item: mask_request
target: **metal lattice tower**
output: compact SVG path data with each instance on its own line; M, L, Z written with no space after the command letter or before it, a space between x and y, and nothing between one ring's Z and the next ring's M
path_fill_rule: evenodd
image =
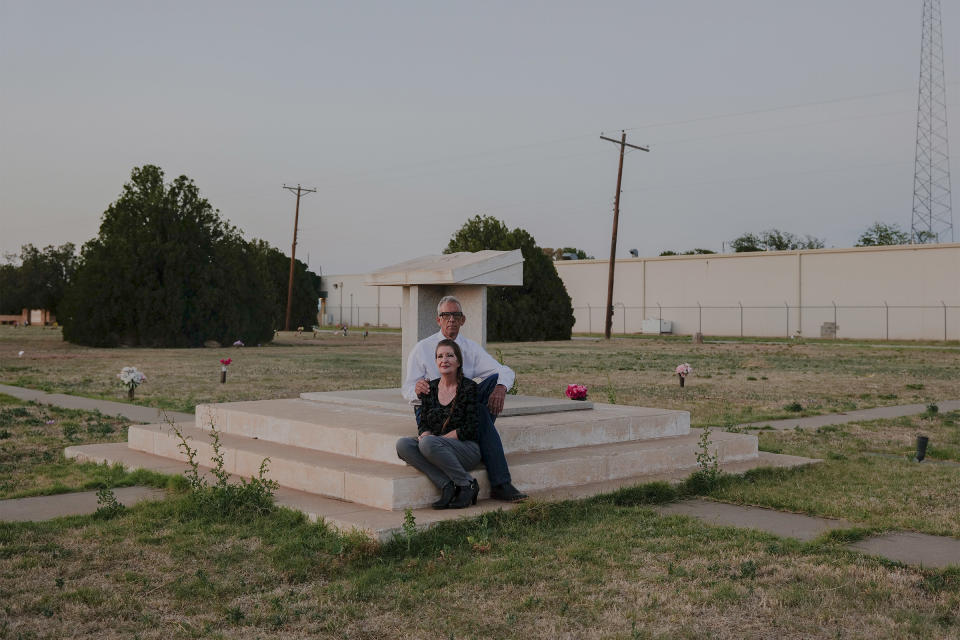
M911 226L911 243L953 242L954 238L952 215L945 80L940 0L923 0L921 55L916 144L913 206Z

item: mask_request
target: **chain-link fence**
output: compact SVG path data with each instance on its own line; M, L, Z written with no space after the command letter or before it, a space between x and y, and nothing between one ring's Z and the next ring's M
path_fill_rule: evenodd
M352 327L401 327L401 306L373 305L369 306L353 305L336 305L326 304L325 312L321 320L323 325L346 325Z
M897 340L960 340L960 307L942 303L938 305L848 305L833 303L829 305L792 305L784 301L783 305L751 306L742 304L677 306L655 304L644 307L614 303L612 333L666 333L689 335L696 333L725 336L786 337L792 336ZM603 333L605 326L605 306L574 306L575 332Z

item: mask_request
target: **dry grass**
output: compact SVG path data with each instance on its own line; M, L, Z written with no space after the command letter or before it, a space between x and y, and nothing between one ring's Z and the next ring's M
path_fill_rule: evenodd
M4 615L0 637L188 638L326 637L335 638L672 638L681 637L742 638L933 638L958 637L957 612L960 601L960 575L887 565L825 544L803 544L739 530L710 528L683 517L661 518L648 508L595 502L541 505L440 528L418 540L410 556L398 544L381 549L342 542L284 512L252 523L178 522L173 501L141 507L109 522L78 518L60 525L0 525L0 591ZM489 543L489 551L478 551L465 540L468 533Z
M444 524L415 537L409 554L404 543L382 547L332 532L285 511L252 520L216 521L185 515L182 496L139 506L109 520L86 517L39 524L0 524L0 637L195 638L399 638L745 638L960 638L960 573L905 567L859 556L828 541L805 544L741 530L710 527L686 518L658 516L630 493L581 502L538 504ZM622 339L613 341L491 345L519 372L520 392L560 397L567 383L587 383L595 399L690 410L695 424L725 424L797 414L783 408L798 402L806 413L955 398L960 350L945 348L740 343L695 345L679 340ZM294 396L303 391L399 385L398 335L300 337L283 334L276 344L259 348L175 350L89 349L66 345L53 330L0 328L0 382L117 400L125 396L115 377L122 366L136 365L151 378L137 393L138 402L186 411L199 402ZM825 458L825 463L797 471L762 472L720 484L713 497L846 518L876 528L896 527L960 536L960 467L916 465L867 453L908 456L918 430L931 435L931 457L960 461L959 415L948 414L823 428L817 432L762 432L762 448ZM94 441L98 416L35 407L0 398L0 410L23 409L4 416L0 429L8 429L9 494L31 484L56 484L30 452L54 451L66 445L65 420L75 421L71 441ZM691 362L696 372L682 391L671 371L681 361ZM219 385L219 358L233 357L228 384ZM60 484L83 483L86 471ZM101 437L122 440L121 428Z
M761 471L749 474L746 479L725 483L711 495L722 501L761 505L791 511L841 518L872 528L913 530L936 535L960 536L960 411L930 416L916 416L824 427L814 431L759 432L760 446L763 450L824 459L822 463L809 468ZM919 465L912 461L917 433L930 437L927 461Z
M953 399L960 370L960 349L935 345L919 349L909 345L856 345L824 342L790 343L725 342L694 345L684 339L624 339L610 341L576 340L565 342L490 344L517 373L519 392L561 398L568 383L588 384L591 397L601 401L690 410L694 426L738 424L749 421L888 405ZM55 329L0 327L0 383L115 400L126 398L115 376L123 366L135 365L148 375L149 381L137 390L137 403L190 412L196 403L290 397L308 391L400 386L400 337L398 333L342 336L283 333L270 345L237 349L92 349L65 344ZM672 372L679 362L689 362L695 370L682 390ZM219 358L232 357L227 385L219 384ZM803 408L797 413L784 408L796 403Z

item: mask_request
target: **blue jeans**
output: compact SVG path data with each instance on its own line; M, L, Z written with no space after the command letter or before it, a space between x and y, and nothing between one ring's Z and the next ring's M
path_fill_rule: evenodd
M489 398L497 384L499 374L493 374L481 382L478 386L478 442L480 450L481 458L486 468L491 487L512 482L505 456L501 439L494 425L495 417L491 415L487 406ZM420 414L421 406L414 406L417 425L420 426Z

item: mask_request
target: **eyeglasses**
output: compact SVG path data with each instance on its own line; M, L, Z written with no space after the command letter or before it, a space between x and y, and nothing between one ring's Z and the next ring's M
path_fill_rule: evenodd
M463 313L459 311L455 312L443 312L439 313L439 317L443 319L450 318L459 319L464 317Z

